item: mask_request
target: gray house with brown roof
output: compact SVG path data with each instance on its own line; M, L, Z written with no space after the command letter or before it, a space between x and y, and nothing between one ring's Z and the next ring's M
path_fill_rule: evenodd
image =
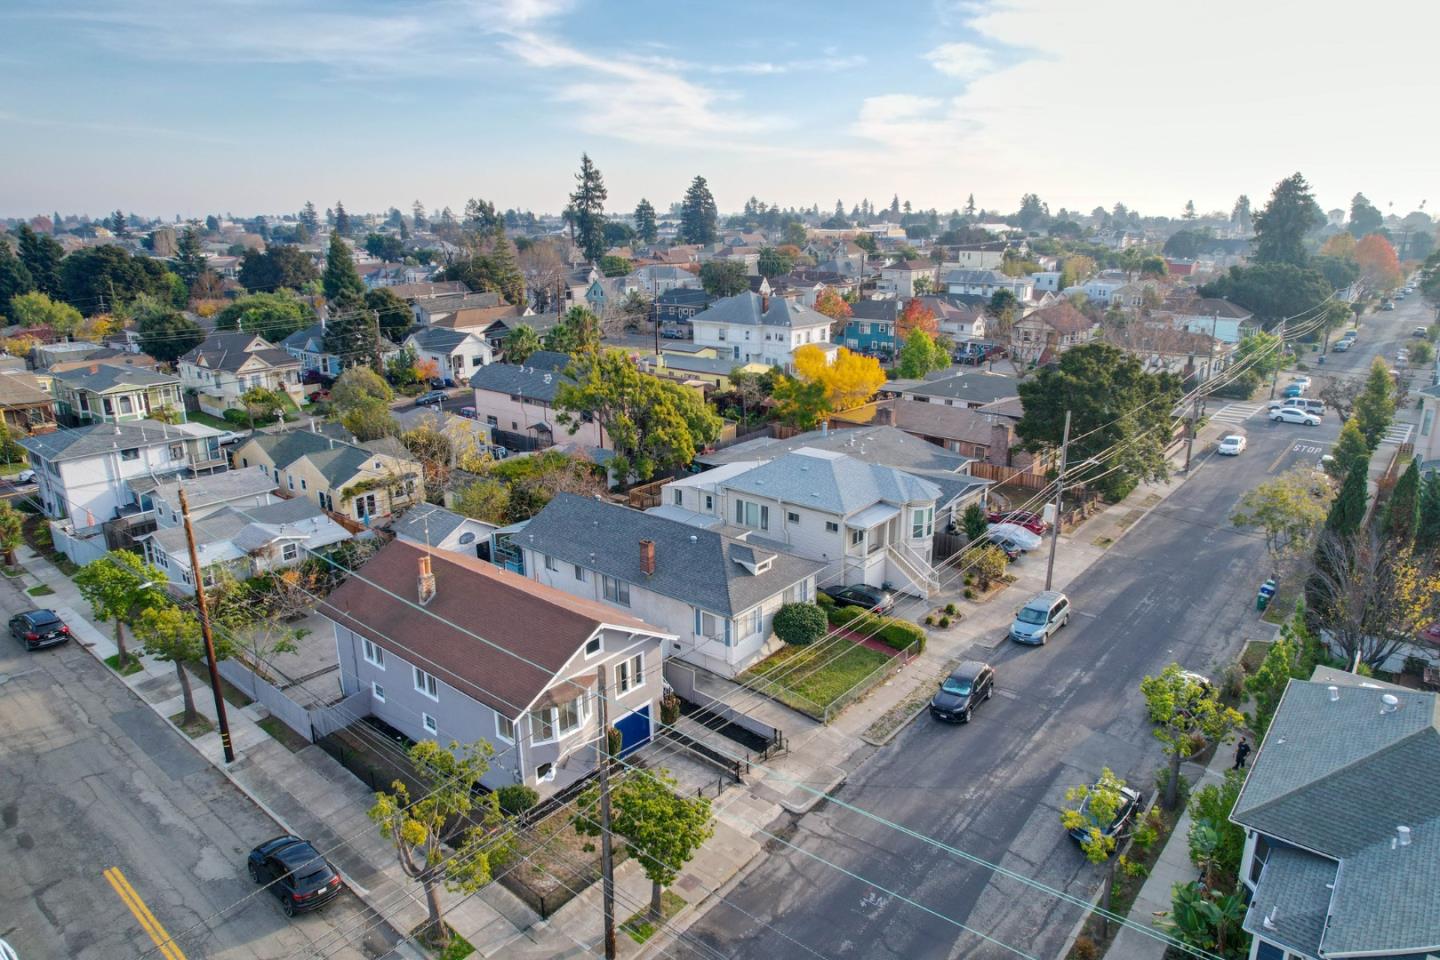
M592 771L602 732L598 723L599 671L604 671L609 724L620 729L626 754L649 742L659 722L663 645L675 638L616 607L571 595L470 557L397 539L384 547L318 607L334 625L344 695L368 694L367 712L415 740L470 743L485 739L496 751L483 782L493 788L520 782L545 792L562 788Z

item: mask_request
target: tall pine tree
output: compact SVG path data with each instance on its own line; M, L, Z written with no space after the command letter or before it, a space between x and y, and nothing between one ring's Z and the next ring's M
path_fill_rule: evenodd
M1277 185L1266 208L1252 218L1257 237L1255 261L1267 263L1287 263L1303 267L1309 259L1302 240L1311 229L1320 225L1315 218L1315 202L1309 186L1303 175L1298 172Z
M326 350L338 356L346 368L359 365L377 365L379 361L379 333L377 316L365 305L365 287L355 267L350 249L337 230L331 234L322 282L327 302L324 342Z
M37 233L27 224L22 223L17 230L19 259L28 271L35 289L57 300L62 298L63 292L60 264L65 254L62 246L52 237Z
M1368 462L1358 462L1353 465L1328 513L1325 523L1325 532L1348 539L1358 532L1363 524L1368 496L1367 484L1368 478Z
M715 242L718 235L718 213L715 201L704 177L697 175L687 190L682 204L680 234L682 242L689 244L707 245Z
M307 200L298 216L298 222L306 227L312 234L318 229L319 223L319 216L313 203Z
M601 173L586 153L582 153L582 162L580 170L575 176L577 189L570 195L570 207L573 211L573 237L587 258L593 262L598 262L606 248L604 236L604 204L608 196Z
M1385 510L1383 526L1384 534L1399 545L1408 545L1414 540L1419 519L1421 483L1417 457L1410 463L1393 488Z
M1382 358L1376 357L1373 361L1360 395L1355 400L1352 415L1357 423L1370 451L1376 450L1389 427L1395 411L1394 384L1387 365Z
M642 243L651 244L655 243L658 237L658 232L655 209L648 199L642 198L637 205L634 214L635 227L637 236Z
M1432 471L1427 474L1422 487L1417 534L1417 544L1419 549L1433 555L1440 551L1440 471Z
M342 236L349 236L352 226L351 219L343 206L343 202L337 201L334 210L334 227L335 231Z

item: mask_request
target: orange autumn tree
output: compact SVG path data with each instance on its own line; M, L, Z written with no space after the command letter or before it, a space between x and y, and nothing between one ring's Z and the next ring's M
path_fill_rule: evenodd
M1382 288L1390 288L1398 285L1403 277L1395 249L1386 238L1378 234L1369 234L1357 242L1355 249L1354 258L1361 270L1362 276L1374 286Z
M833 363L826 363L826 353L817 345L809 344L794 349L793 359L797 376L807 383L821 383L824 387L829 411L838 412L854 408L867 402L884 384L887 378L877 359L854 353L843 347L838 349Z
M912 298L908 302L898 318L896 336L897 343L903 343L914 330L922 330L933 338L938 334L938 322L933 311L926 307L919 298Z

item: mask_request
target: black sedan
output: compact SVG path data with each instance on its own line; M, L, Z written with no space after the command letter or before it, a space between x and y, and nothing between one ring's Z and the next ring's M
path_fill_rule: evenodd
M941 684L939 689L930 702L929 711L934 718L942 721L968 723L976 705L990 699L994 691L995 672L989 665L979 661L963 661Z
M20 613L12 617L9 622L10 634L28 650L36 650L58 645L70 640L70 629L51 609L37 609Z
M443 403L448 399L448 395L445 390L431 390L416 397L414 401L415 406L438 405Z
M1068 831L1071 838L1082 844L1090 839L1090 829L1097 826L1105 837L1113 837L1122 833L1130 824L1142 806L1143 798L1142 794L1131 787L1120 787L1121 802L1115 817L1108 823L1099 823L1097 818L1090 812L1090 802L1088 796L1079 810L1086 822L1080 826Z
M894 609L895 603L893 595L884 590L862 585L821 587L820 592L825 594L835 601L837 605L855 605L883 615L888 614Z
M250 851L247 867L251 880L269 885L270 892L280 899L285 916L317 909L336 897L342 889L342 880L331 864L307 841L292 835L285 835L265 842Z

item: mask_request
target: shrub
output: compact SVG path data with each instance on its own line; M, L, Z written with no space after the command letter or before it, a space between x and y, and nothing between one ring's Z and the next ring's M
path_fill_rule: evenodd
M946 628L950 627L952 622L950 617L947 615L943 615L940 620L940 625L942 628Z
M835 600L827 594L817 592L816 603L823 608L831 608L835 606Z
M532 788L523 784L513 784L502 787L495 791L500 810L509 815L519 815L534 807L539 801L538 793Z
M857 616L866 616L865 611L861 608L849 605L843 606L832 605L824 607L825 614L829 624L833 627L849 626L855 621ZM858 623L854 628L858 629Z
M871 618L880 625L874 637L894 649L904 650L916 643L917 652L924 652L926 637L925 631L917 624L904 620L889 618ZM941 617L941 625L946 626L948 618Z
M1238 701L1244 692L1245 672L1239 664L1228 665L1222 675L1221 686L1221 697L1230 701Z
M667 691L662 697L660 702L662 723L673 726L679 719L681 711L681 705L679 697L672 691Z
M223 413L223 419L230 423L241 426L248 426L250 422L249 415L245 410L233 409L226 409Z
M1075 960L1097 960L1100 956L1099 948L1091 937L1082 934L1076 938L1072 950Z
M976 596L975 592L973 588L967 586L964 591L964 597L968 600L973 600Z
M807 603L789 603L782 606L773 618L773 628L776 635L786 644L799 646L808 645L826 634L828 620L827 611L815 604Z
M935 619L934 615L927 615L924 619L925 625L929 626L933 626L935 623Z
M947 614L953 616L959 611L955 603L951 602L946 604L944 611Z
M623 734L617 727L611 726L606 730L607 742L607 751L610 757L618 757L623 747Z

